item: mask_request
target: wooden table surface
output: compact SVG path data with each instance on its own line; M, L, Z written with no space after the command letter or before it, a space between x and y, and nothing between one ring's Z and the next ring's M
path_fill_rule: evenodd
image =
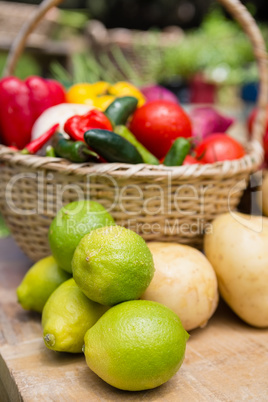
M131 393L117 390L106 384L87 368L83 355L59 354L46 349L42 340L42 332L39 315L26 312L17 304L15 290L24 274L30 265L30 261L21 253L11 238L0 240L0 376L2 384L0 388L0 402L35 401L80 401L181 401L185 402L206 401L268 401L268 329L262 330L251 328L236 317L227 306L222 303L206 328L193 331L187 345L186 356L183 366L179 371L168 383L154 390Z

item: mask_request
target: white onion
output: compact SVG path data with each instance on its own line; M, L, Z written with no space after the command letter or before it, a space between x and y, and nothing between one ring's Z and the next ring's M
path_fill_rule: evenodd
M32 131L32 140L33 140L39 137L46 131L54 125L58 123L61 125L59 129L62 133L64 131L63 128L66 121L71 117L76 114L81 115L87 112L92 109L92 106L81 104L64 103L49 108L45 110L35 122Z

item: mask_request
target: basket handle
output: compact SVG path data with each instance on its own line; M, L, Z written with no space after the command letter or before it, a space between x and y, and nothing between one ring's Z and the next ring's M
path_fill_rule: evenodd
M60 4L64 0L43 0L37 8L30 15L28 20L24 23L17 36L13 42L4 68L3 77L8 76L13 74L17 63L25 47L28 37L35 28L39 23L47 12L52 8Z
M268 72L267 65L268 59L265 42L261 32L255 20L244 5L238 0L218 0L236 20L244 30L251 42L253 50L258 66L260 84L257 104L258 112L253 127L253 133L252 138L260 143L263 148L263 141L262 141L266 125L266 108L268 100Z
M262 139L264 132L266 121L266 110L268 90L268 83L267 56L265 43L261 33L256 22L244 5L243 6L239 0L218 0L237 21L241 26L251 41L254 53L258 65L260 84L259 93L257 105L258 105L258 113L253 126L253 139L258 140L262 145ZM29 20L25 22L13 43L6 62L3 76L13 75L18 60L24 50L27 39L29 35L35 28L49 9L60 4L63 0L43 0L38 7L30 16Z

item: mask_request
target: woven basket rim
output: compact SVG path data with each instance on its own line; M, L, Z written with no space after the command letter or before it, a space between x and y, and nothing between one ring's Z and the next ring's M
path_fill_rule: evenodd
M208 178L210 177L217 178L230 177L238 173L257 171L263 160L263 149L261 145L258 141L254 140L247 144L248 153L243 158L210 164L198 164L173 167L169 167L162 165L136 164L114 163L84 163L80 164L76 163L72 163L65 159L61 158L55 158L32 155L24 155L3 145L0 145L0 162L7 162L12 165L18 165L29 168L57 171L67 175L70 174L82 175L97 174L105 174L122 179L132 177L147 178L154 177L164 178L170 175L184 179Z

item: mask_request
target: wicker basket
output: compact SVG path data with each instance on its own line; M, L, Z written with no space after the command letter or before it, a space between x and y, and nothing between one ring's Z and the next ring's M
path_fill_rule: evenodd
M259 100L259 111L254 128L254 138L248 146L248 154L243 159L205 165L193 165L171 168L162 166L152 166L144 164L132 165L114 163L110 164L72 164L63 159L21 155L3 146L0 147L1 179L0 196L0 209L15 239L25 253L33 260L37 260L49 254L47 235L49 224L60 206L78 198L90 198L99 202L110 211L118 224L123 225L138 232L147 240L172 241L201 246L203 234L206 230L210 230L210 223L215 216L236 207L245 188L251 173L257 170L263 159L263 152L261 144L265 118L266 96L268 92L267 57L262 37L254 20L238 0L220 0L239 22L252 42L259 68L261 85ZM39 10L26 24L11 50L6 70L6 74L12 74L17 60L23 50L27 36L50 7L60 4L60 0L46 0L41 3Z

